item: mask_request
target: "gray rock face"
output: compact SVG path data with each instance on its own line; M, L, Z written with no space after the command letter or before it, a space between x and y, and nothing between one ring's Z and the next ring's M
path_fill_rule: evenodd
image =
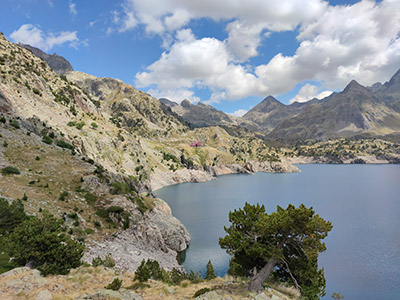
M47 54L41 50L39 49L26 44L21 44L20 42L19 46L29 50L36 56L43 59L43 60L47 62L47 63L53 71L60 75L65 73L69 71L73 71L72 65L63 57L58 55L55 53L51 55Z
M157 199L155 208L151 211L147 211L143 217L132 215L136 219L133 226L124 231L122 231L115 237L110 237L100 242L95 242L90 245L87 245L83 260L90 263L98 256L103 258L108 254L115 260L117 269L124 271L134 272L140 264L143 259L148 259L157 260L161 266L168 270L175 268L183 270L176 260L177 253L184 250L189 246L190 240L190 235L180 221L171 215L170 207L162 199ZM126 207L127 211L131 209Z

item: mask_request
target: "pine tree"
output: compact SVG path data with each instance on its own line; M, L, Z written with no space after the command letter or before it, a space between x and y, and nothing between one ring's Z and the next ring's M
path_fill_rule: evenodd
M211 260L209 260L208 264L207 262L206 270L206 274L205 278L206 280L210 280L216 278L216 277L213 266L211 262Z
M222 248L226 249L227 253L233 256L231 260L229 273L232 274L251 277L249 289L253 291L261 290L264 282L272 275L278 279L292 282L301 292L303 296L311 300L316 299L325 294L325 280L323 270L318 268L318 253L326 250L325 244L321 242L332 228L332 224L326 221L315 214L312 208L307 208L302 204L297 208L290 204L286 210L278 206L276 212L267 215L264 206L246 204L243 208L229 213L230 227L225 227L227 235L219 241Z

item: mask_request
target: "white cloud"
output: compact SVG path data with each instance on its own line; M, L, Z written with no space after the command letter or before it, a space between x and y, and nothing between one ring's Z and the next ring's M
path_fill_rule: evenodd
M57 34L50 33L45 35L42 30L36 27L31 24L24 24L17 30L12 32L10 36L13 41L17 43L19 42L33 46L42 49L43 51L47 51L51 49L55 46L60 45L67 43L72 47L76 48L79 42L76 31L71 32L69 31L61 32Z
M314 85L307 83L300 89L298 94L293 98L289 100L290 105L291 104L295 102L303 103L312 100L312 99L316 98L320 100L332 94L332 91L324 91L319 93L318 91L318 87Z
M240 109L230 114L236 117L241 117L247 113L249 111L242 109Z
M78 12L76 8L76 4L71 1L69 1L69 11L70 15L75 16L79 13Z
M192 103L196 103L200 101L200 99L196 96L195 95L193 91L186 89L166 90L161 92L161 91L153 89L146 91L151 95L156 98L166 98L173 102L180 103L184 100L188 100Z
M167 14L173 17L176 7L184 10L188 13L181 20L183 25L190 18L210 17L216 20L223 19L232 19L227 27L228 37L225 41L210 37L197 39L189 29L179 30L169 43L167 50L163 52L160 58L136 76L136 83L141 87L155 86L157 91L190 90L206 87L213 93L207 103L215 102L225 99L231 100L253 96L277 95L290 91L298 84L306 80L320 81L325 89L334 90L343 88L350 80L355 79L366 86L378 81L387 80L400 66L400 1L387 0L377 3L366 0L348 6L328 6L326 2L318 1L247 1L242 4L236 1L225 0L217 1L198 1L166 0L161 3L156 0L130 0L140 22L146 25L149 32L161 33L168 29L165 22ZM279 53L269 61L257 66L244 65L248 59L258 55L258 46L262 38L271 31L291 30L300 25L298 38L300 45L293 56L286 56ZM307 95L298 95L300 100L318 95L317 90ZM217 6L223 6L224 10L217 10Z

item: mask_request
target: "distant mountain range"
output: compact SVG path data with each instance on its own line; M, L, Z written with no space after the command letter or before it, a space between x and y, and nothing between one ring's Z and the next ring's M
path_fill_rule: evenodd
M366 88L354 80L350 82L342 92L335 93L321 100L315 99L302 103L296 102L287 106L271 96L267 97L248 112L241 118L230 116L208 105L200 103L194 105L185 99L180 105L167 99L160 99L161 102L170 107L172 111L182 117L182 119L193 127L218 126L239 126L258 133L269 139L285 141L295 141L307 139L324 140L335 138L367 137L379 137L400 136L400 70L385 84L378 83Z

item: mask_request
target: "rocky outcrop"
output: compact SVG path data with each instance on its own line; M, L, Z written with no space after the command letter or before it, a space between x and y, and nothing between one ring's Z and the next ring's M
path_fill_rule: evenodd
M203 170L193 170L183 169L172 172L158 172L151 175L149 184L153 191L166 186L188 182L205 182L215 180L216 176L239 173L249 174L257 172L283 173L286 172L299 172L300 170L289 161L283 161L281 162L250 162L243 165L237 164L231 164L211 166L205 166Z
M99 256L104 259L105 256L110 255L115 261L118 270L134 272L140 264L143 259L150 259L159 261L160 265L168 270L175 268L183 270L178 264L176 259L178 252L184 251L190 245L190 235L180 221L171 215L171 211L168 205L162 199L155 199L155 208L146 212L142 217L137 215L137 212L128 209L131 213L131 218L136 219L131 227L126 230L120 232L115 236L109 236L103 240L98 242L94 241L87 246L83 259L85 261L91 263L93 259Z

